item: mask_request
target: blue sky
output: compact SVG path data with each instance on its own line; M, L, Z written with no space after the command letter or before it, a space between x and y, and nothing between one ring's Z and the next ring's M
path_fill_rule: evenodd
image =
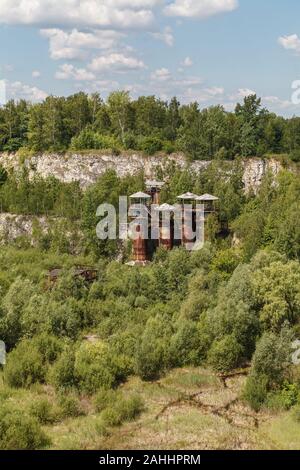
M273 111L286 116L300 113L300 106L291 102L293 80L300 80L300 2L295 0L27 0L0 0L0 80L6 80L7 97L26 98L37 102L48 94L67 95L82 90L89 92L99 91L103 97L115 89L129 89L133 97L143 94L155 94L163 99L170 99L174 94L184 103L197 100L202 107L219 103L230 109L247 94L255 92L263 98L264 105Z

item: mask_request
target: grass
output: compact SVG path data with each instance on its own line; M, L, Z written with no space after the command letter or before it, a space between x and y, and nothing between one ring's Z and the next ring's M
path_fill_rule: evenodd
M275 415L263 411L256 415L239 398L245 377L238 377L227 380L227 387L209 370L198 368L176 369L160 380L152 383L143 382L134 376L119 389L127 399L131 395L139 395L145 404L144 411L133 421L110 427L104 423L101 413L96 410L93 397L77 397L85 408L85 415L75 417L61 418L56 422L42 426L52 442L51 448L60 450L119 449L168 449L172 450L199 449L234 449L238 450L259 449L300 449L300 424L294 419L292 411ZM0 404L4 402L29 414L33 402L46 399L55 407L59 406L59 397L51 387L35 386L27 390L12 390L4 384L0 374ZM254 424L254 417L260 422L257 429Z

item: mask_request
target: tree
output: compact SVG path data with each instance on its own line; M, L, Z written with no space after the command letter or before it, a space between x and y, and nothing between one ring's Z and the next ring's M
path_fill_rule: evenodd
M108 108L108 112L113 128L116 133L120 138L124 146L125 144L125 135L126 131L130 128L132 115L131 106L131 102L129 92L125 91L118 91L110 94L107 101Z
M254 292L261 309L260 314L260 318L262 323L266 329L273 329L278 332L286 320L293 326L299 320L300 314L300 267L298 262L283 263L279 261L273 263L254 274L253 280Z

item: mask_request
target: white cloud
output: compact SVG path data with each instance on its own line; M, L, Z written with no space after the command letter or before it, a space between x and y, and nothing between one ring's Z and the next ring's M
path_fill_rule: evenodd
M103 27L134 28L141 28L149 26L153 21L154 17L152 8L159 4L161 0L0 0L0 23L10 24L65 25Z
M41 72L37 70L33 70L35 71L32 71L32 77L35 78L39 78L41 76Z
M51 29L42 29L40 32L43 37L49 38L50 44L50 55L53 60L65 59L69 60L76 59L84 59L87 55L87 49L109 49L116 45L116 43L124 36L121 33L110 30L101 30L89 32L81 32L75 29L69 32L64 31L60 29L55 28Z
M300 54L300 40L297 34L293 34L288 36L283 36L279 37L278 42L279 44L285 48L285 49L294 51L296 54Z
M158 69L153 73L151 75L151 79L153 80L164 81L169 80L171 79L171 75L169 70L166 68L160 68L162 69Z
M248 88L239 88L237 91L229 96L229 99L233 101L238 101L245 98L245 97L256 94L256 91L253 90Z
M276 96L266 96L262 98L263 103L267 106L274 107L277 109L285 109L290 107L294 104L291 101L287 100L283 100L280 98Z
M235 10L238 6L238 0L175 0L164 8L165 14L169 16L190 17L190 18L195 17L200 18L200 19L209 17L219 13L228 12Z
M205 88L204 90L206 94L211 96L214 97L220 96L224 94L224 90L225 91L223 87L212 87L210 88Z
M89 64L88 68L94 72L98 73L101 72L113 70L114 71L120 72L132 70L136 70L145 68L145 64L140 60L134 57L125 55L121 53L113 53L101 56L93 59L91 63Z
M83 68L77 68L70 64L64 64L59 67L59 69L56 73L55 78L61 80L65 80L72 79L78 81L88 81L95 80L96 76L91 72L90 72Z
M23 83L19 81L14 82L6 82L6 95L8 99L13 99L17 100L21 99L25 99L32 102L38 102L44 100L48 95L47 93L40 89L36 87L32 87Z
M186 57L181 64L184 67L191 67L193 64L193 62L191 58L190 57Z
M154 38L162 41L166 44L171 47L174 45L174 37L172 32L172 28L167 26L167 28L166 26L162 32L149 33L154 37Z

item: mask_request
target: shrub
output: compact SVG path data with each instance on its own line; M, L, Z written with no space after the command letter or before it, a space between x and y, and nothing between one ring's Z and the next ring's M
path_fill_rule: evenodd
M271 409L275 411L288 410L297 404L299 393L298 387L294 384L286 383L281 391L273 393L270 393L268 397L267 396L266 406Z
M100 341L96 343L83 342L75 354L75 374L78 379L79 388L83 391L93 394L100 388L109 389L116 385L123 377L122 370L120 366L119 358L113 355L113 354L106 343Z
M41 399L37 401L36 401L31 405L30 410L30 414L38 420L41 424L45 425L54 423L56 421L57 417L54 412L52 404L46 399Z
M119 148L120 144L118 140L114 137L100 134L86 127L79 135L72 138L71 145L71 149L74 150L107 149L115 149Z
M35 450L50 445L50 440L41 429L36 419L25 415L20 411L12 411L8 409L2 409L0 412L0 450Z
M147 322L144 332L138 345L136 357L136 371L143 380L152 380L157 378L164 371L165 371L170 364L170 346L171 328L167 318L158 315L154 318L150 318Z
M267 397L268 389L267 390L268 378L263 375L259 375L251 374L247 379L245 389L244 388L243 396L245 399L255 411L259 411L261 407L264 403Z
M81 416L85 414L83 410L77 397L69 394L67 395L62 395L59 397L59 401L60 413L62 418L77 417Z
M57 362L53 366L50 372L49 377L50 382L57 388L69 388L73 387L77 385L77 380L75 376L74 366L75 364L75 353L73 349L69 347L63 352Z
M10 353L8 355L7 363L4 372L4 377L7 384L15 388L28 387L37 382L43 382L47 368L42 356L38 350L35 344L28 340L24 340Z
M157 137L153 137L149 136L151 137L146 137L142 138L139 144L139 146L140 150L144 151L147 155L153 155L158 152L162 150L163 146L163 141Z
M178 329L175 335L172 337L170 347L170 353L172 364L176 367L187 365L199 365L203 358L203 351L204 347L203 343L202 338L197 327L197 324L191 321L182 321L179 325Z
M264 334L257 344L256 350L252 362L252 369L255 375L265 375L268 379L268 390L270 391L278 386L282 386L284 382L289 374L289 370L291 366L291 357L290 359L292 337L289 329L284 328L279 336L271 332L268 332Z
M294 408L293 412L293 416L294 420L298 423L300 423L300 405L298 405Z
M220 340L216 340L214 341L208 354L208 361L211 366L216 370L220 372L227 372L237 367L240 358L241 352L241 347L234 335L228 335Z
M118 401L112 406L112 405L105 408L101 415L104 423L108 426L120 426L122 423L132 421L141 414L144 408L144 404L142 400L139 396L135 395L127 399L120 397Z
M117 392L113 390L100 389L102 390L98 391L94 398L94 401L97 412L101 412L106 408L111 405L116 401L117 397Z

